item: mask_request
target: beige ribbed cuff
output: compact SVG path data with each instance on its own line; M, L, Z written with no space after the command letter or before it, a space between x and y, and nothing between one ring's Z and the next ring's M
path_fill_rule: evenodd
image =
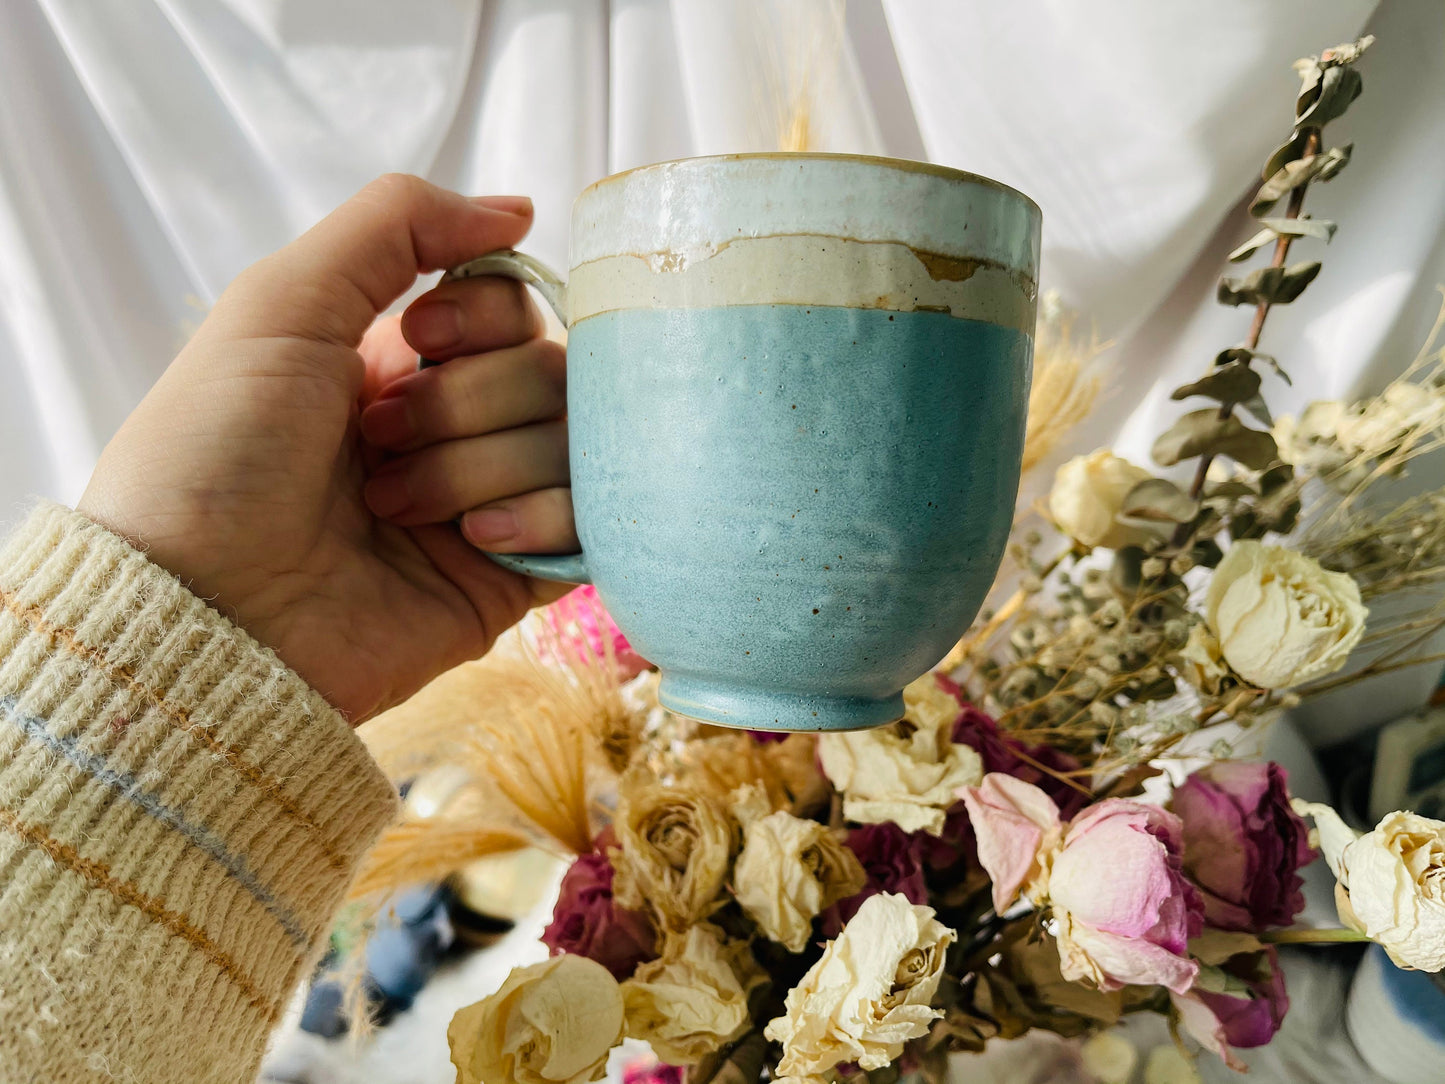
M358 861L394 814L395 792L340 715L266 649L119 538L71 511L48 503L36 509L0 550L0 948L0 1037L0 1064L33 1065L38 1079L69 1079L74 1066L106 1063L116 1079L250 1080L268 1032L325 935Z

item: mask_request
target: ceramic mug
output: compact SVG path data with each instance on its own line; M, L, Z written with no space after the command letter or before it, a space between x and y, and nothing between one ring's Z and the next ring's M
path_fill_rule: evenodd
M723 725L770 730L852 729L889 723L903 715L902 688L942 659L971 622L995 575L1011 525L1019 476L1032 358L1041 213L1029 198L995 181L934 165L861 156L802 153L722 156L661 163L606 178L584 191L574 205L568 281L521 253L497 252L453 270L451 278L505 274L537 287L568 327L568 415L572 495L581 554L491 557L508 568L543 578L593 584L636 651L660 667L659 700L674 712Z

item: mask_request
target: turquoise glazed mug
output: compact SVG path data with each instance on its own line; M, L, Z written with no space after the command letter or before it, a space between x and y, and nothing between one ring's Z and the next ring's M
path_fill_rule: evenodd
M547 579L592 584L638 652L661 668L659 698L667 709L716 724L767 730L831 730L877 726L902 717L902 688L943 658L972 620L995 576L1011 524L1019 476L1032 360L1041 213L1025 195L992 180L932 165L861 156L802 153L722 156L661 163L610 177L587 189L574 204L568 281L518 252L495 253L453 270L450 276L507 275L536 286L568 326L568 414L572 494L581 554L492 557L510 569Z

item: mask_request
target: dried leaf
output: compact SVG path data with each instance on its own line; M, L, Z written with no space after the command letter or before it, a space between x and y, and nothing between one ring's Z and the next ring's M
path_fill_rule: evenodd
M1266 495L1272 494L1294 481L1295 475L1293 466L1287 463L1280 463L1263 472L1258 479L1259 492Z
M754 1030L735 1043L723 1047L711 1055L705 1057L688 1071L687 1084L757 1084L761 1076L767 1050L767 1043L761 1032Z
M1291 136L1273 152L1263 167L1262 178L1272 177L1290 163L1303 158L1308 140L1308 133L1298 128Z
M1354 144L1348 144L1341 148L1332 148L1325 152L1286 163L1283 167L1268 176L1252 201L1249 210L1251 216L1262 217L1281 199L1294 188L1315 181L1325 182L1337 175L1348 163Z
M1245 482L1237 480L1228 480L1206 486L1205 497L1209 499L1237 499L1258 496L1258 490Z
M1120 514L1131 518L1172 523L1182 523L1192 520L1199 510L1198 502L1192 499L1174 483L1164 479L1153 478L1141 482L1132 488L1125 497L1120 508Z
M1243 347L1233 347L1220 352L1215 359L1215 365L1221 367L1232 361L1245 361L1252 360L1264 362L1287 384L1292 384L1291 378L1279 365L1274 356L1257 351L1252 351Z
M1363 78L1354 68L1342 65L1325 68L1312 101L1305 110L1297 115L1297 126L1320 127L1344 114L1350 105L1363 89Z
M1202 455L1225 455L1254 470L1264 470L1278 459L1277 445L1269 433L1248 428L1233 414L1220 418L1218 410L1206 409L1186 414L1156 440L1152 450L1153 458L1164 467Z
M1189 954L1204 964L1216 966L1221 965L1235 955L1260 951L1264 946L1253 934L1242 932L1231 932L1210 928L1188 941Z
M1125 595L1133 595L1137 592L1142 581L1142 566L1146 556L1145 551L1137 546L1128 546L1117 549L1110 571L1110 581L1115 590Z
M1244 410L1263 426L1272 427L1274 423L1266 403L1261 394L1258 393L1248 399L1240 401L1237 405Z
M1287 268L1271 267L1257 269L1242 280L1227 278L1220 280L1216 300L1225 305L1256 304L1284 304L1294 301L1320 272L1321 265L1317 260L1294 264Z
M1177 401L1193 396L1210 398L1222 403L1240 403L1259 393L1261 381L1259 374L1251 369L1246 361L1232 361L1215 368L1195 382L1176 388L1171 394L1171 399Z
M1238 262L1249 257L1260 249L1282 237L1295 237L1310 236L1329 242L1336 231L1337 223L1325 220L1317 220L1304 215L1295 219L1283 218L1262 218L1265 228L1227 255L1230 262Z

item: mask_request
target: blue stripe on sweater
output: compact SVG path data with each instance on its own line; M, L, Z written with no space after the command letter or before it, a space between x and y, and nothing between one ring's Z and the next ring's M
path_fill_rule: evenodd
M277 920L295 944L303 947L310 941L295 915L278 902L241 857L228 850L223 840L208 828L190 821L179 811L163 803L158 796L144 788L134 776L110 767L104 757L85 751L73 738L57 736L48 730L45 720L24 714L18 710L18 700L12 695L0 696L0 712L32 740L42 744L93 778L139 806L149 815L178 832L222 867Z

